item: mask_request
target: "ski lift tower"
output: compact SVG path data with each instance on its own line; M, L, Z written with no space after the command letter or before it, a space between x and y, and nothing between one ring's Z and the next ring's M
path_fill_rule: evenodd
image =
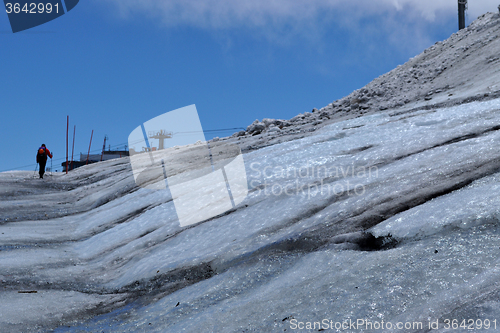
M459 25L459 30L464 29L465 27L465 12L467 9L467 0L458 0L458 7Z
M164 148L164 143L165 139L167 139L172 138L173 134L172 132L166 132L165 130L161 130L157 132L153 131L149 131L149 138L154 139L158 139L159 141L159 150L163 150Z

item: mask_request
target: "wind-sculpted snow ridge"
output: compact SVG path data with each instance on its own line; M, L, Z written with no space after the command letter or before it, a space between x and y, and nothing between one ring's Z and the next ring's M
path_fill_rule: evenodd
M349 107L354 116L332 118L330 123L304 125L315 118L317 111L289 124L271 123L260 133L211 142L221 153L225 144L239 141L242 146L253 146L244 155L249 191L245 201L223 214L187 227L180 227L171 193L138 187L134 181L128 157L99 163L42 180L33 178L33 172L0 172L0 332L204 332L363 331L448 332L445 319L472 322L475 329L487 327L496 332L500 323L499 285L500 149L500 98L466 102L466 89L461 100L430 107L416 99L413 105L366 113ZM487 14L465 31L452 36L459 43L498 26L498 14ZM185 167L180 163L167 166L168 174L180 177L197 172L198 162ZM496 79L489 76L471 81L472 98L480 85ZM195 151L186 150L182 158L187 161L202 161ZM432 49L417 58L435 53ZM471 330L459 327L453 332Z

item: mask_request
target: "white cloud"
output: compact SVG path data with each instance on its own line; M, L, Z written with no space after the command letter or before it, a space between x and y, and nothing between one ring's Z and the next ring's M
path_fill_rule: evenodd
M434 43L437 38L447 38L438 32L447 25L448 29L451 21L456 20L458 29L457 0L93 0L99 3L107 2L116 8L123 18L146 17L167 27L193 27L215 32L214 36L223 44L232 45L232 36L242 28L250 30L252 35L258 38L263 37L273 43L287 47L300 45L314 50L314 54L338 52L339 44L348 55L342 58L347 62L372 61L376 56L390 58L399 56L412 57ZM499 0L469 0L468 23L472 22L477 16L489 11L497 11ZM331 63L331 57L326 62ZM338 38L340 42L331 38Z
M168 26L184 25L217 29L232 28L241 26L262 27L298 23L321 19L327 14L333 20L340 15L351 15L355 18L398 12L416 18L423 18L428 21L434 21L444 14L453 15L457 10L457 0L329 0L105 0L116 5L123 16L130 16L139 13L146 13L159 18ZM498 0L475 0L469 2L469 16L473 18L488 11L496 11L498 4Z
M437 19L438 13L445 13L453 14L457 13L458 7L457 0L422 0L418 1L414 0L393 0L394 6L397 8L401 8L404 6L413 10L414 10L427 20L432 21ZM473 20L480 15L489 11L497 11L498 0L469 0L468 5L469 10L468 13Z

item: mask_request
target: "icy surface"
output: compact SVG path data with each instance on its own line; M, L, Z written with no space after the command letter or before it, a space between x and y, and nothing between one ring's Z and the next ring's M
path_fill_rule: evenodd
M229 213L184 229L180 225L169 192L136 189L99 206L86 202L89 209L76 214L47 220L10 222L2 225L0 260L2 282L14 300L9 304L23 308L15 290L39 290L56 300L62 292L69 293L59 303L86 318L96 307L95 298L108 296L110 300L102 302L115 311L72 327L60 326L58 332L88 330L180 332L185 331L235 332L239 330L272 331L290 328L293 320L306 321L361 319L392 321L413 321L444 320L451 313L493 320L500 314L494 300L497 291L500 204L497 197L500 184L500 130L494 125L500 122L500 99L429 111L417 111L409 116L392 116L389 111L332 124L307 137L245 154L250 196ZM98 167L107 178L85 186L88 196L107 196L119 189L125 176L132 177L130 169L113 170L128 160L105 162ZM363 230L378 236L392 235L393 248L364 248ZM47 183L77 182L78 173L97 172L97 166L89 166L68 176L54 175ZM36 310L23 325L39 321L50 326L43 311ZM76 199L56 191L53 206ZM26 174L1 174L21 182L36 182ZM128 300L125 309L115 305L114 296L119 295ZM28 205L26 198L16 196L10 204ZM2 325L17 325L1 317Z
M249 149L243 156L249 190L247 198L229 211L188 227L181 226L170 191L137 187L127 157L79 168L68 175L54 174L43 180L33 178L33 172L0 173L0 322L1 332L116 332L262 332L317 331L321 328L293 330L298 323L359 321L423 324L405 331L429 331L429 322L439 321L438 331L446 332L445 319L500 321L500 241L500 148L500 98L449 106L381 110L354 118L339 118L308 134L296 132L279 145L262 135L240 140L243 146L263 140L259 149ZM182 163L168 165L168 173L180 179L201 172L203 157L194 152L181 156L186 161L201 161L184 168ZM224 145L238 141L233 139L214 142L214 150L224 151ZM251 130L273 125L275 134L279 124L268 119ZM492 25L496 15L490 14L477 24ZM363 326L349 331L371 331Z

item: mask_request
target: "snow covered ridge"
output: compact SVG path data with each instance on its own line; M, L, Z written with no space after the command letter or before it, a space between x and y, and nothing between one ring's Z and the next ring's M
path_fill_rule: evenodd
M338 109L322 109L285 121L265 120L266 130L258 134L237 136L215 142L220 152L226 144L237 142L243 147L249 194L243 202L227 212L188 227L180 227L171 193L137 187L128 157L85 166L66 175L57 174L42 180L32 178L33 172L0 172L0 332L11 332L276 332L291 331L296 323L364 321L398 327L397 323L422 323L407 331L418 332L437 321L437 332L451 332L445 325L453 320L484 329L487 321L491 331L499 331L500 203L500 98L495 98L498 63L488 58L498 47L496 35L499 19L498 14L486 14L468 28L368 85L366 90L336 102ZM443 71L427 81L423 75L413 84L403 75L420 63L432 69L454 52L458 52L455 61ZM168 175L180 176L201 169L196 159L188 169L183 163L169 165ZM416 95L406 105L391 108L400 88ZM378 82L393 87L380 96L369 86ZM461 76L470 65L474 75ZM468 50L455 51L468 44Z
M404 64L374 80L364 87L322 108L300 114L289 120L263 119L262 121L256 120L244 130L232 135L241 141L251 136L263 135L267 141L275 142L293 139L299 132L306 133L337 120L375 113L380 110L395 109L407 110L418 108L441 107L455 105L476 100L482 100L500 97L500 13L488 13L481 16L465 29L453 34L447 40L437 43ZM247 151L263 145L257 139L253 139L254 144L242 148Z

